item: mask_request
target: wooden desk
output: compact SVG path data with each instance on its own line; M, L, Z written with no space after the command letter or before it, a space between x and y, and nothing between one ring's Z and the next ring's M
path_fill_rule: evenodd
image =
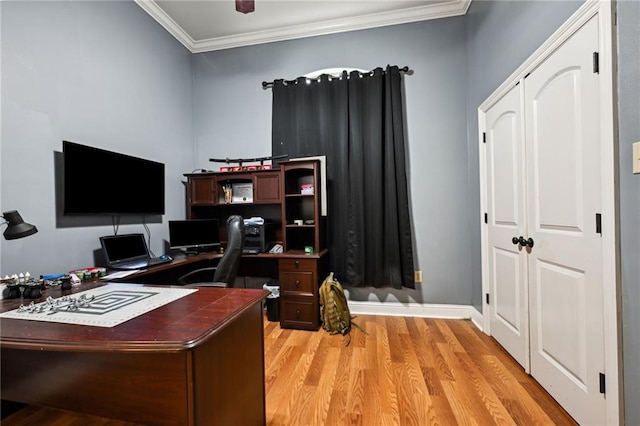
M186 273L198 268L209 266L214 266L222 255L219 253L203 253L195 255L172 254L173 260L170 262L154 266L140 271L121 279L114 279L113 282L134 282L148 284L173 285L177 285L178 278ZM108 269L108 274L118 271Z
M114 327L108 328L12 319L2 319L0 329L1 374L0 391L3 399L75 411L150 425L264 425L266 421L262 300L268 295L268 291L253 289L200 288L198 291ZM0 313L15 308L21 303L19 299L1 300ZM56 297L55 290L49 288L46 295ZM74 291L81 291L98 285L86 285Z
M321 252L308 255L300 251L275 254L268 253L252 254L243 254L240 264L238 276L278 278L280 285L280 324L281 328L301 329L314 331L319 329L320 325L319 296L319 286L328 274L327 266L328 258L328 250L324 248ZM203 253L193 256L175 255L173 262L153 267L119 280L123 282L140 282L150 284L169 284L176 283L178 278L185 273L197 268L215 265L217 259L223 255L216 253Z
M165 284L176 285L178 278L186 273L198 268L209 266L215 266L223 254L214 252L206 252L195 255L172 254L173 260L170 262L154 266L140 271L121 279L113 279L114 282L134 282L149 284ZM241 259L238 276L248 276L278 278L278 260L285 255L279 254L261 253L259 254L244 254ZM118 271L112 270L107 270L109 274Z

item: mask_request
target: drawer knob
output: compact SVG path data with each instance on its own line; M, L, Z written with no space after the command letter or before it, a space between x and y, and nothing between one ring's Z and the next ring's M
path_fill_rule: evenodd
M299 267L299 261L297 260L296 259L295 264L296 269L300 268Z
M296 319L300 319L301 315L301 311L300 310L296 310Z
M300 282L301 281L297 280L295 282L295 286L297 289L300 285Z

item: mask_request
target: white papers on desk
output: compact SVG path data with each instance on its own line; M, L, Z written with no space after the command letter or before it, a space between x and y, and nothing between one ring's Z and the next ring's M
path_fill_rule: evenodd
M100 278L103 280L107 280L118 279L126 277L135 273L140 272L140 270L127 270L123 271L118 271Z
M263 225L265 221L264 218L260 217L252 217L248 219L243 219L245 226L249 226L253 225L254 226L259 225Z

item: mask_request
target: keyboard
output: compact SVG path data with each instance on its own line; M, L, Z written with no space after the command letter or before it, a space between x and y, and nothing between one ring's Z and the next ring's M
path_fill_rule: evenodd
M163 255L158 257L127 262L124 262L117 265L112 266L113 269L126 270L130 270L141 269L162 264L170 262L174 259L168 255Z

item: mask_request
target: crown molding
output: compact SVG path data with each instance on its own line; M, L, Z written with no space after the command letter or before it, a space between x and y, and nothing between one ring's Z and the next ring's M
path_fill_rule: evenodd
M188 49L194 54L193 48L197 42L187 34L171 17L152 0L134 0L136 4L137 4L153 18Z
M456 0L445 3L411 8L395 11L371 14L357 17L325 21L312 24L297 25L276 29L241 34L195 41L191 38L179 25L156 4L154 0L133 0L188 49L193 53L199 53L288 40L323 35L422 21L464 15L470 6L471 0Z

